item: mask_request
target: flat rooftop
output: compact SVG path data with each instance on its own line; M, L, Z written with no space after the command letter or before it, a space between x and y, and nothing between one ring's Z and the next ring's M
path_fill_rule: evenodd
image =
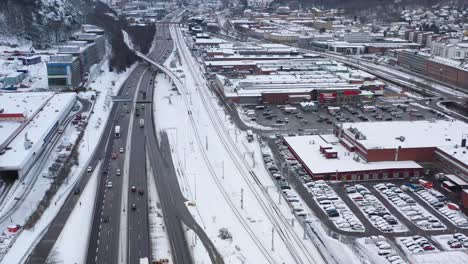
M52 97L53 93L46 92L44 93L0 93L0 109L3 109L3 113L8 114L15 114L19 113L23 114L28 118L32 116L50 97ZM13 122L5 121L0 123L0 146L21 126L21 122Z
M421 169L422 167L415 162L411 161L395 161L373 162L365 162L363 159L355 160L353 152L349 152L346 148L339 143L339 139L333 134L326 135L317 135L290 137L285 137L284 140L308 168L313 174L321 174L341 172L370 171L392 169ZM320 147L331 147L334 152L337 152L338 157L334 159L327 159L320 151Z
M351 131L346 128L356 128L367 138L359 141L362 145L368 149L383 149L394 148L400 146L404 148L447 147L453 147L461 144L463 133L468 133L468 124L457 120L450 121L444 120L429 121L425 120L419 121L399 121L377 122L367 122L343 123L344 132L351 135ZM401 141L396 138L404 136L404 141Z
M468 142L468 124L457 120L440 120L432 121L422 120L420 121L403 121L373 122L343 123L344 133L352 135L348 128L357 128L366 138L362 140L356 140L367 149L386 149L395 148L399 146L403 148L427 148L436 147L455 158L468 165L468 149L460 149L462 138L466 137ZM403 141L399 140L400 137L404 137Z
M8 146L10 149L0 156L0 168L5 169L20 169L24 163L28 161L35 151L39 150L43 143L45 137L57 123L67 107L76 100L76 93L70 93L56 94L48 92L43 93L24 93L0 94L0 104L4 101L10 101L9 104L13 105L17 102L16 109L27 109L28 114L28 118L32 118L28 123L14 138ZM25 149L25 141L26 133L28 138L32 143L31 148ZM11 96L11 98L1 98L4 96Z

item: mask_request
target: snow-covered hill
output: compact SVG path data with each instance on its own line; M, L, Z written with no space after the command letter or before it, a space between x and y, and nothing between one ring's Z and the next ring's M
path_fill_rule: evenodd
M0 42L10 41L15 38L20 38L32 41L35 47L46 47L51 44L65 40L74 29L84 22L86 15L92 11L94 0L2 0L0 3Z

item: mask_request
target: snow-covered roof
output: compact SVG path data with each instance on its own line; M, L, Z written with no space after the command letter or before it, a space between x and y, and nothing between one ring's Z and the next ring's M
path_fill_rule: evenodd
M468 136L462 134L468 132L468 124L457 120L449 120L451 121L442 120L432 121L423 120L419 121L403 121L373 122L343 123L344 132L352 136L351 132L348 128L355 128L365 136L365 139L357 141L367 149L393 149L401 146L401 148L438 148L453 157L459 160L465 164L468 164L468 149L464 150L460 148L463 136ZM401 136L405 139L400 140Z
M354 158L354 153L350 152L343 146L339 142L338 138L332 134L327 135L318 135L291 137L285 137L284 139L290 147L309 169L313 174L320 174L342 172L365 171L370 171L390 169L419 169L423 167L412 161L395 161L373 162L366 162L362 159L358 160ZM320 147L331 147L333 152L337 152L338 157L335 159L327 159L320 151Z
M21 93L3 94L0 98L0 102L6 101L11 107L18 109L14 111L25 110L29 116L28 124L22 129L8 145L10 149L0 156L0 167L4 168L15 169L21 168L35 152L39 150L44 143L43 141L46 136L57 124L59 119L64 113L66 107L73 103L76 99L76 93L71 93L55 94L48 92L44 93ZM25 148L25 141L26 135L33 145L28 149ZM3 98L3 96L10 96ZM9 112L13 110L6 110ZM11 129L9 127L11 136Z
M27 118L33 115L50 96L52 96L52 93L0 93L0 109L3 109L3 113L7 114L10 113L20 113L24 114ZM4 121L0 123L0 145L2 145L5 141L11 135L21 126L21 122L14 122Z

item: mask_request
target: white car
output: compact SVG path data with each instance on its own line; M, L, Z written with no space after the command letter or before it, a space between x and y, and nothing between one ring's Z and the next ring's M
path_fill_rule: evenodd
M87 169L88 174L89 173L92 172L92 168L90 165Z
M121 147L119 151L120 153L124 153L124 148Z
M112 188L113 186L112 182L108 182L107 184L107 188Z

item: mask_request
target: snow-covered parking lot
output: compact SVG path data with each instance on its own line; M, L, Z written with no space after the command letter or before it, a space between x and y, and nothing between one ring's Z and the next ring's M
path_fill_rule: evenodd
M382 183L374 186L375 189L381 193L383 197L389 201L403 216L409 220L418 227L424 230L439 230L446 229L446 227L440 220L430 213L407 194L399 187L392 183Z
M422 199L422 200L431 206L437 209L440 214L451 222L455 225L461 228L468 228L468 220L465 214L460 211L458 207L454 204L447 202L447 197L439 192L435 190L431 189L421 189L414 192Z
M468 248L468 237L464 234L458 233L454 233L456 234L449 234L445 235L433 236L432 239L438 243L441 247L442 249L447 250L467 250Z
M342 200L336 193L325 181L320 180L318 181L312 181L304 184L309 188L314 200L324 212L336 226L338 228L345 231L358 232L364 232L365 228L363 224Z
M434 252L439 251L427 238L417 235L409 237L402 237L396 238L396 242L398 243L405 252L412 254L427 252Z
M375 227L384 232L403 232L408 231L407 227L403 224L393 215L389 211L367 188L360 184L356 184L346 188L346 192L351 199L363 213L367 218Z

